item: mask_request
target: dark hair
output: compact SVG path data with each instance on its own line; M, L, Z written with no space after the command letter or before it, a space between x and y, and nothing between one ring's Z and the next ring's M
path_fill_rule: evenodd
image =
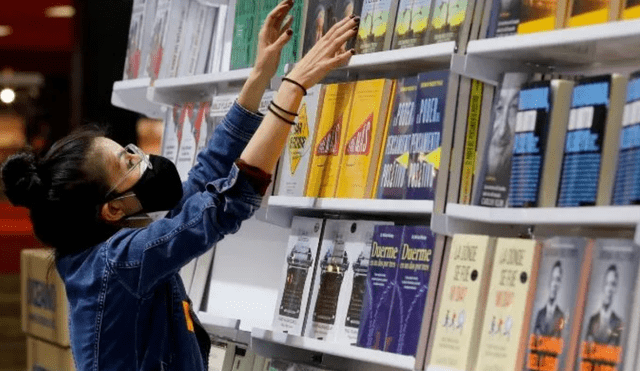
M29 150L11 156L2 166L2 178L7 196L12 204L29 208L35 234L42 242L55 248L56 258L86 249L109 238L118 228L108 224L100 218L100 209L105 200L104 196L108 190L107 173L102 161L96 156L91 156L94 140L105 133L95 127L88 127L77 131L55 143L47 153L41 157Z
M618 272L617 268L615 264L611 264L607 269L604 276L605 278L605 283L606 281L606 276L607 276L609 272L613 272L615 275L616 279L618 279Z
M562 264L561 266L561 261L559 260L557 261L556 261L552 268L551 272L553 272L553 270L557 268L559 269L561 274L563 273Z

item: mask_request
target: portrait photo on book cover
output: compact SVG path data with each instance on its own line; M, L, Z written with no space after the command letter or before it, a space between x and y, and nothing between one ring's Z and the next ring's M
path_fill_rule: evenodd
M540 336L560 338L561 336L566 323L564 310L566 307L559 305L559 296L561 288L563 284L563 266L560 260L556 260L552 267L548 285L547 294L543 302L539 302L538 310L535 317L534 334Z
M601 298L600 305L595 313L591 314L588 321L587 330L585 340L589 342L594 342L600 344L619 346L621 342L622 330L624 325L621 317L621 313L616 311L616 302L624 300L618 296L618 287L620 283L620 276L617 264L612 264L607 267L601 281ZM597 280L594 284L598 284Z

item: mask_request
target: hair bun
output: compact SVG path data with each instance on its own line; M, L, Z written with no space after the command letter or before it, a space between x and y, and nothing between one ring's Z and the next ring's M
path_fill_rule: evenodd
M13 155L4 163L1 171L5 189L5 192L11 203L17 206L25 206L31 208L41 197L44 191L42 181L38 174L36 164L36 158L34 154L30 152L25 152Z

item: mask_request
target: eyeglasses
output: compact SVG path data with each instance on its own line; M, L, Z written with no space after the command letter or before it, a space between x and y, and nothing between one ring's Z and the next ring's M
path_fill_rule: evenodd
M105 198L109 198L112 194L130 175L132 173L137 170L140 171L141 176L147 168L152 169L153 167L149 159L149 156L143 152L140 148L133 144L129 144L123 148L125 149L118 155L119 158L126 155L133 156L128 162L128 169L126 173L106 194Z

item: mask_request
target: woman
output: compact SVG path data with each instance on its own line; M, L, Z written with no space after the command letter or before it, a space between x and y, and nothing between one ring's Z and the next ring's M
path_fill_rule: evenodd
M293 5L293 0L285 0L270 13L260 33L256 64L237 100L207 146L198 156L198 164L190 172L188 181L181 185L175 167L170 161L157 156L148 156L132 145L123 148L109 139L91 132L79 132L61 140L41 159L27 153L14 156L3 165L2 175L7 195L12 203L29 207L36 235L56 249L56 268L65 282L70 310L71 347L78 370L208 370L209 339L195 316L178 273L182 266L228 234L237 231L242 221L250 217L259 205L295 117L297 111L305 90L318 82L332 69L347 62L353 51L338 53L342 44L355 35L359 19L352 16L341 21L297 64L279 90L265 118L256 113L262 96L277 68L281 50L291 37L290 23L281 24ZM126 227L133 214L172 209L167 217L142 228Z

